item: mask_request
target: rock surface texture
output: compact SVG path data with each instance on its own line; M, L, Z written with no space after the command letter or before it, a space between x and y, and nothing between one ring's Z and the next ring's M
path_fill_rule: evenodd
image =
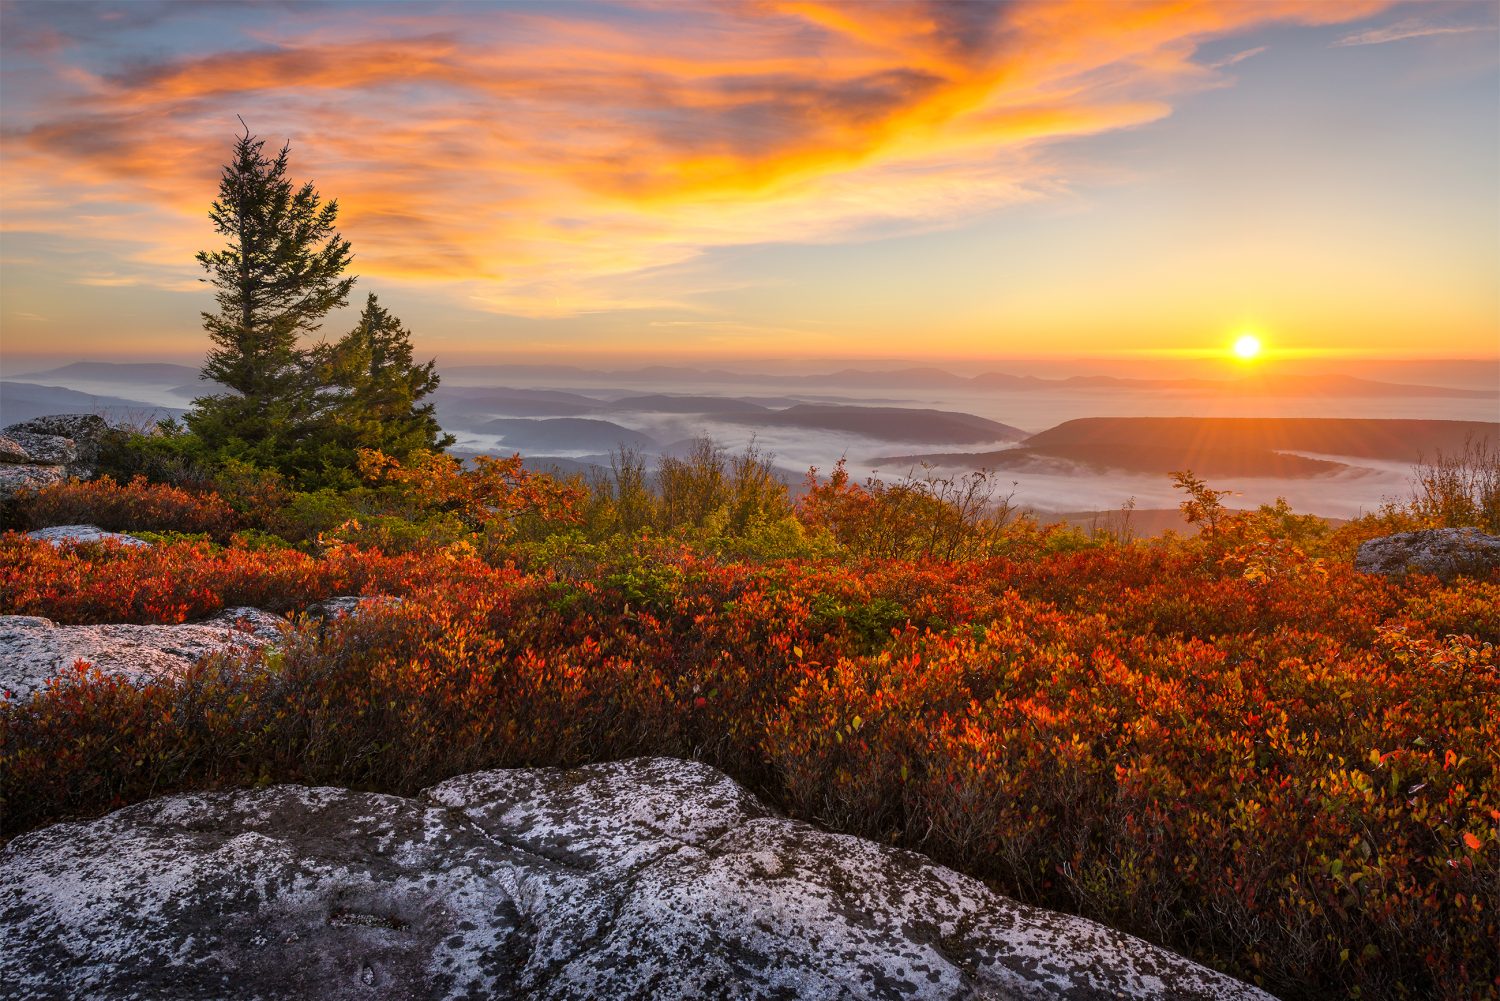
M1411 572L1430 574L1448 583L1460 576L1486 577L1500 568L1500 537L1485 534L1474 528L1428 530L1395 534L1365 541L1357 550L1354 565L1356 570L1368 573L1399 576Z
M91 822L61 824L18 837L0 856L0 993L39 999L379 998L700 999L940 998L991 999L1269 999L1269 995L1139 940L1081 919L1020 905L919 856L780 818L719 772L700 764L669 759L639 759L572 770L540 769L483 772L451 779L413 798L298 786L172 796L126 808Z
M0 435L0 499L7 498L24 489L37 488L74 476L85 478L95 473L101 437L110 429L108 423L96 415L74 414L42 417L8 426Z
M106 531L94 525L65 525L39 529L26 533L29 537L50 542L55 547L67 543L92 543L111 540L127 546L150 546L149 542L139 538L125 534Z
M200 622L175 625L59 625L46 618L31 616L0 616L0 691L9 691L17 699L24 699L45 686L47 680L67 671L80 658L106 673L119 674L138 681L149 680L184 669L206 654L229 649L250 649L279 639L285 619L255 608L231 608Z

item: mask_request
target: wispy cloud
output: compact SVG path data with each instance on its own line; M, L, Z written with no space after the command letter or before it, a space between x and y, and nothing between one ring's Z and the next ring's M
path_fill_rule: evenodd
M1381 44L1423 37L1495 31L1497 26L1490 24L1453 25L1436 23L1420 19L1407 19L1385 27L1367 29L1341 37L1332 44L1337 47Z
M1043 151L1056 141L1138 126L1167 116L1179 96L1223 82L1217 71L1262 51L1253 48L1212 66L1195 60L1199 44L1275 22L1329 23L1369 16L1385 1L1138 4L1037 2L1008 5L932 3L851 5L815 0L755 0L740 4L513 7L282 7L272 27L243 28L232 43L108 69L74 54L100 27L74 5L53 23L39 6L18 9L44 21L13 37L47 37L48 80L29 97L7 97L0 176L8 229L134 244L133 267L157 269L162 287L192 288L192 253L214 243L203 217L240 113L275 142L292 137L294 171L338 199L364 275L452 287L485 310L530 316L569 316L592 311L690 306L692 287L641 279L717 248L777 241L812 242L947 226L1004 206L1065 191ZM101 273L93 284L136 282Z
M71 280L73 284L95 287L117 288L124 287L148 287L167 291L192 293L203 291L204 285L196 280L172 277L150 273L132 274L120 274L109 272L82 275Z
M1268 46L1258 46L1231 55L1213 64L1212 69L1221 69L1232 66L1261 54L1268 50Z

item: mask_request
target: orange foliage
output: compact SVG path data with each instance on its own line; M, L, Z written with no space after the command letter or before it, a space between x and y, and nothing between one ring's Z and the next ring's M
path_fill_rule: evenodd
M1495 941L1500 937L1500 711L1500 583L1393 582L1309 559L1282 545L1238 544L1210 561L1193 552L1114 546L1028 558L949 562L724 564L680 547L621 553L564 576L496 567L462 553L416 559L339 547L320 557L175 544L139 551L98 545L61 550L9 535L0 540L0 609L66 620L173 621L237 602L286 609L336 591L404 594L404 603L291 634L280 653L201 662L180 679L134 686L81 671L28 701L0 706L0 812L6 835L177 789L281 780L409 792L457 772L490 767L565 765L645 753L703 757L807 820L920 850L1030 901L1092 916L1294 997L1497 997Z
M97 480L85 482L70 480L46 486L18 497L21 518L29 525L92 524L111 531L175 531L187 533L208 533L218 538L227 538L239 522L236 512L216 494L191 492L176 486L147 482L144 476L137 476L123 486L107 475Z
M583 488L524 470L520 454L507 457L477 456L472 470L465 471L457 460L439 453L420 453L405 464L376 450L360 449L358 462L360 475L369 484L395 487L421 504L424 509L455 513L473 529L495 520L508 521L526 513L535 514L545 520L567 524L579 521L576 510L583 500Z

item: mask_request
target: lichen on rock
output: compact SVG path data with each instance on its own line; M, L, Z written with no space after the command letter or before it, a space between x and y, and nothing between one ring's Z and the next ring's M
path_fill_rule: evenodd
M23 491L37 489L70 477L88 478L96 472L101 439L110 429L104 418L91 414L68 414L37 418L11 425L0 431L0 501Z
M1368 540L1359 546L1353 567L1360 572L1401 577L1410 572L1429 574L1449 584L1460 576L1486 577L1500 569L1500 537L1486 534L1473 527L1436 529L1399 533Z
M148 547L151 543L131 535L107 531L91 524L77 524L55 526L34 530L26 534L31 538L49 542L55 547L67 544L85 544L112 541L125 546L138 547Z
M0 981L35 998L371 998L983 998L1190 998L1268 1001L1267 994L1091 921L1023 906L920 856L781 818L721 773L700 763L655 757L586 767L481 772L449 780L413 798L295 786L165 797L85 823L62 824L19 837L0 855Z
M285 619L255 608L230 608L199 622L169 625L106 624L102 625L59 625L46 618L34 616L0 616L0 692L9 691L16 699L24 699L45 687L47 680L67 673L79 659L106 673L122 675L134 681L152 680L177 673L208 654L226 651L246 651L279 640Z

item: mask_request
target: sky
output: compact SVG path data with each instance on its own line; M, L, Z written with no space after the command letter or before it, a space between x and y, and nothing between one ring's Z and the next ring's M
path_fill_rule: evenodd
M827 3L803 0L684 3L5 3L0 6L0 366L70 358L197 361L207 346L199 312L214 306L193 255L222 245L206 215L242 118L270 147L291 143L291 174L337 200L360 284L411 326L419 353L454 362L848 358L955 360L1050 358L1219 359L1242 333L1256 333L1270 358L1493 358L1500 350L1500 6L1494 3L1208 2ZM348 311L328 318L329 337L353 324Z

